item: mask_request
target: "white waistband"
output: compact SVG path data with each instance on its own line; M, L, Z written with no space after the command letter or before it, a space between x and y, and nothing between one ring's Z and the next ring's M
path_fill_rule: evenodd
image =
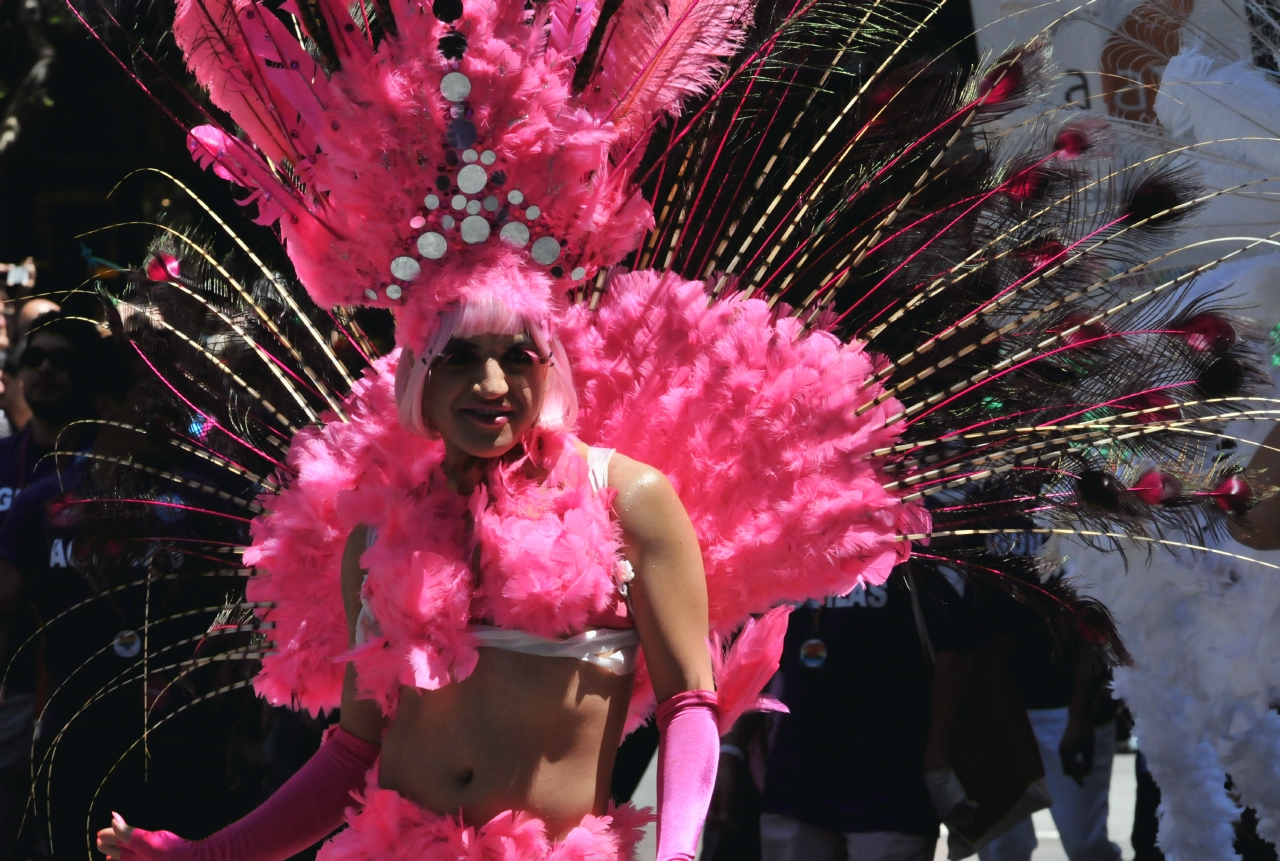
M539 656L573 658L604 667L617 675L626 675L635 671L640 639L635 629L589 629L579 634L563 639L550 639L492 626L472 625L467 630L477 639L479 647L489 647Z

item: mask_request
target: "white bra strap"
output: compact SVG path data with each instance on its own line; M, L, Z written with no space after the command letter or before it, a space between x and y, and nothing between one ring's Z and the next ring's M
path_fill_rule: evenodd
M635 629L589 629L579 634L563 639L549 639L516 631L481 625L472 625L467 629L475 638L479 647L487 647L539 656L577 659L603 667L618 675L628 675L636 670L640 639Z
M587 460L591 485L594 492L598 493L607 486L609 463L616 450L609 448L588 447Z

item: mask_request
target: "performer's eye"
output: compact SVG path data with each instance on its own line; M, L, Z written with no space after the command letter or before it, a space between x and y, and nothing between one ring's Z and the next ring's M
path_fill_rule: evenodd
M531 345L521 344L516 344L506 350L501 359L502 364L517 367L527 367L532 365L536 362L541 364L544 360Z
M474 350L464 342L450 342L441 353L436 361L437 364L452 367L465 367L475 363L478 359Z

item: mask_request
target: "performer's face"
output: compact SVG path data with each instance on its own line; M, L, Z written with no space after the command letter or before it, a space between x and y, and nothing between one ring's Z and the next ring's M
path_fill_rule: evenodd
M547 373L547 362L528 335L485 334L451 339L434 363L427 377L423 400L423 415L426 425L435 429L445 440L473 456L489 458L499 456L512 448L535 423L541 409Z

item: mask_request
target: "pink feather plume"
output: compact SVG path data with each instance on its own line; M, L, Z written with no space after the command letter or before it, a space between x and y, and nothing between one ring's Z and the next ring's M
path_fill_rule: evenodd
M599 15L599 0L555 0L550 7L550 33L548 47L559 54L576 59L581 57L586 48Z
M773 698L759 696L761 692L778 669L791 609L788 604L772 609L762 617L748 621L726 655L722 655L721 649L713 647L712 654L715 664L719 718L718 728L721 735L726 734L742 714L751 710L787 712L786 706Z
M610 34L600 70L594 82L594 110L606 114L620 131L620 148L632 147L645 138L652 119L664 114L678 115L682 101L700 94L715 84L727 58L738 50L750 22L754 4L748 0L625 0Z
M300 107L281 90L278 82L304 78L313 81L311 101L327 82L312 58L272 14L248 0L178 0L173 25L174 36L197 80L208 89L211 101L231 116L253 143L270 161L298 163L316 139L298 117ZM290 71L282 77L267 61Z

